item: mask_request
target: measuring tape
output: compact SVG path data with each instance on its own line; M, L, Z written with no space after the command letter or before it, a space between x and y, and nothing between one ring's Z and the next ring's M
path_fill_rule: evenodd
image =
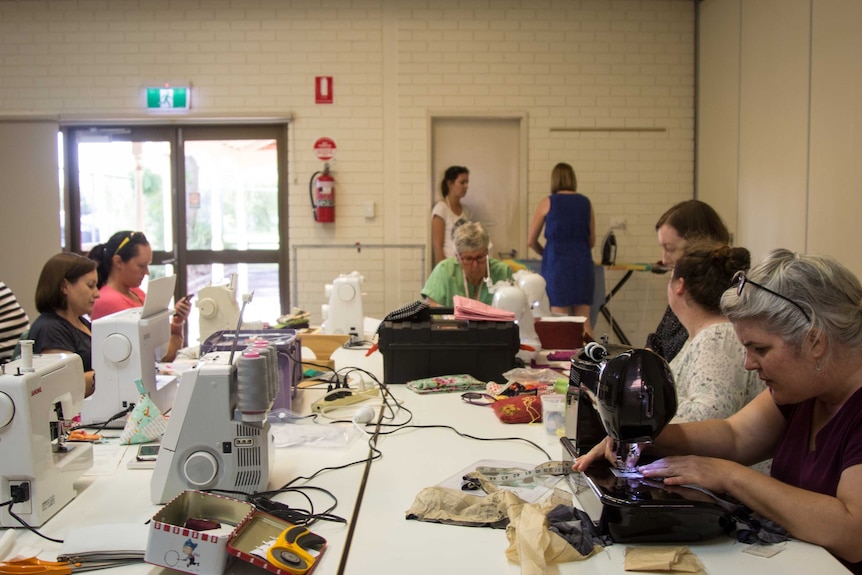
M491 473L483 473L479 471L473 471L463 477L462 490L475 490L481 488L480 476L495 485L502 486L516 484L532 477L545 476L555 476L568 475L571 471L571 463L560 461L550 461L538 465L530 470L515 470L506 467L494 468L487 468ZM493 473L497 470L501 470L501 473Z

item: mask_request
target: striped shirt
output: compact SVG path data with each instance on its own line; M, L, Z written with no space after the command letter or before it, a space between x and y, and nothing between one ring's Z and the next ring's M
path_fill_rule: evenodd
M0 362L11 358L19 338L23 332L29 328L29 319L26 313L19 304L14 295L5 283L0 282Z

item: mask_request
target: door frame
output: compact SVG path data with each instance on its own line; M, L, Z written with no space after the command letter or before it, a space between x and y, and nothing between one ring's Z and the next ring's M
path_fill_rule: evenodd
M528 112L518 111L490 113L479 111L466 111L428 110L426 123L427 143L426 181L431 192L431 198L436 198L440 182L435 181L433 152L434 154L434 122L438 120L516 120L518 124L519 154L520 160L517 194L518 210L521 215L520 219L521 223L517 231L517 241L513 242L522 258L528 256L527 237L530 216L528 202L529 195L528 184ZM428 250L427 261L433 261L431 241L430 218L429 219L427 238Z
M60 129L63 134L64 175L65 243L69 251L85 255L81 245L80 212L80 194L77 167L77 144L70 134L85 129L101 130L108 134L113 131L119 134L133 132L138 135L171 133L171 137L166 139L171 145L173 180L171 184L172 209L174 214L173 245L169 251L153 251L154 265L173 264L177 278L175 293L177 299L185 295L187 280L186 266L215 263L278 263L280 313L290 309L289 206L288 156L290 152L288 134L290 119L284 119L237 121L140 122L136 120L109 122L95 120L60 123ZM252 137L262 130L267 133L274 130L278 148L284 152L277 154L278 189L279 247L275 262L267 251L259 250L216 252L186 249L186 216L185 203L180 191L184 191L185 175L183 144L188 139L202 139L197 137L186 138L187 133L195 135L211 130L215 139L221 139L218 134L232 131Z

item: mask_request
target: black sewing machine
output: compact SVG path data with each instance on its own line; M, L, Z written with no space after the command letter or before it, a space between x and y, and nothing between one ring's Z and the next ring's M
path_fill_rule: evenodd
M673 377L665 360L651 351L591 343L577 356L573 357L567 396L566 435L561 441L572 458L584 454L609 435L617 445L615 466L604 460L596 462L583 474L574 473L569 476L573 489L601 532L617 542L696 542L730 532L736 526L730 512L734 505L699 487L664 486L662 482L641 476L635 469L640 455L639 444L651 442L675 415L677 404Z

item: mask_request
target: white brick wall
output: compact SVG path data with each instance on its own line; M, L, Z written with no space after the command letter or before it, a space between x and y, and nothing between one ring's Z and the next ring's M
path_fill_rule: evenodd
M0 116L50 115L65 118L142 118L142 87L166 83L194 85L193 117L294 116L290 139L290 236L295 244L426 244L429 236L428 112L522 112L528 116L528 190L530 211L547 191L547 176L556 161L569 161L577 170L581 188L595 206L599 239L613 218L626 218L628 228L619 232L619 260L643 262L658 260L653 223L670 204L693 196L694 7L689 0L205 0L24 0L0 2ZM637 272L615 300L612 309L634 343L641 343L657 322L665 305L664 278ZM323 135L336 140L337 224L326 226L312 222L306 189L310 175L322 167L311 152L312 143ZM381 315L419 295L401 286L415 261L402 257L373 257L363 252L361 271L367 278L384 277L369 295L368 312ZM352 250L333 250L327 256L298 267L300 290L293 298L316 314L325 282L358 266ZM334 77L334 105L314 105L314 76ZM659 128L664 131L553 131L559 128ZM361 211L365 202L375 202L376 218L366 220ZM611 285L622 272L607 273Z

